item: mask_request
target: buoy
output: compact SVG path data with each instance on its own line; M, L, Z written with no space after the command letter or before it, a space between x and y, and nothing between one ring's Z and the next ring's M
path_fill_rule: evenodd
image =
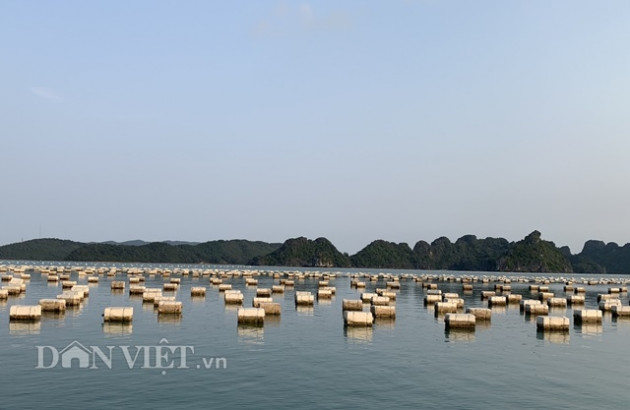
M153 303L156 296L162 296L162 289L158 288L145 288L143 293L142 294L143 298L143 302L146 302Z
M568 317L544 316L538 316L536 321L537 329L543 331L568 331L570 322Z
M238 324L263 325L265 317L265 310L262 308L239 308L237 312L237 318Z
M218 289L220 293L221 292L224 292L228 290L232 290L232 285L230 284L220 284Z
M615 300L619 299L619 295L617 294L598 294L597 298L597 302L599 303L603 301L611 300Z
M154 307L156 308L158 307L160 302L165 301L174 301L176 300L175 296L165 296L159 295L161 296L155 296L153 303Z
M507 298L504 296L493 296L488 299L488 306L489 308L495 306L506 306L507 304Z
M205 297L206 295L206 288L204 287L191 287L191 297Z
M259 297L271 297L272 293L272 290L268 288L260 288L256 289L256 296Z
M547 315L549 311L548 305L541 303L537 304L526 304L525 307L525 314L528 315L534 316L535 315Z
M613 317L617 318L622 317L626 318L630 317L630 306L620 306L616 305L611 307L611 309Z
M455 329L463 329L474 330L476 325L476 319L475 315L471 314L467 314L447 313L444 319L445 325L446 330Z
M477 321L490 321L491 319L492 311L491 309L483 308L467 308L465 313L474 315Z
M342 310L345 311L362 311L363 309L363 304L362 300L355 300L343 299L342 304Z
M68 306L79 306L83 300L83 294L81 293L69 291L64 291L64 292L56 297L57 299L64 300L67 307Z
M397 281L389 281L387 282L386 283L386 287L390 289L400 289L400 283Z
M241 292L240 290L227 290L224 294L224 300L225 304L235 304L239 305L243 303L244 296Z
M14 305L10 307L10 320L23 321L35 321L41 319L41 306L37 305L36 306L22 305Z
M304 292L300 291L295 293L295 304L297 305L306 306L313 305L314 303L314 296L310 293L312 292Z
M105 322L131 322L133 319L133 307L108 307L104 309L103 317Z
M547 300L547 305L550 307L567 307L567 299L563 298L553 297L548 299Z
M585 303L585 296L583 295L569 295L567 298L567 303L571 305L584 305Z
M252 303L252 307L257 308L263 303L272 303L273 301L274 300L270 297L254 297Z
M132 295L142 295L145 291L146 290L145 286L139 285L130 285L129 290L129 294Z
M276 316L281 314L281 305L280 303L268 302L263 302L260 304L260 308L261 308L265 311L265 315L268 316L268 315L272 315Z
M492 297L496 296L496 292L494 291L482 291L481 294L481 299L483 300L488 299Z
M574 321L576 324L587 323L602 323L602 311L597 309L577 309L573 311Z
M615 306L622 306L621 300L617 299L610 299L608 300L603 300L599 302L599 309L603 311L612 311L612 307Z
M434 306L435 303L443 301L442 300L442 296L440 295L434 295L427 294L424 298L424 305L429 306Z
M64 280L66 281L62 281L62 289L69 289L76 285L77 283L78 282L74 281Z
M388 306L390 302L390 301L389 297L377 296L373 296L370 301L371 305L382 306Z
M451 313L456 313L458 309L458 307L456 303L450 302L437 302L434 304L435 316L437 316L442 314Z
M174 291L178 290L179 286L180 285L176 283L172 283L168 282L170 283L164 283L163 286L163 291Z
M114 290L124 290L125 288L125 282L123 281L112 281L111 284L111 289Z
M319 288L317 294L318 299L331 299L332 297L332 292L330 289L326 288Z
M395 306L390 306L372 305L370 309L371 313L372 314L374 318L395 318L396 316L396 310Z
M372 327L374 319L372 312L345 311L343 312L344 320L344 325L350 327Z
M89 296L90 289L88 285L74 285L70 290L74 292L83 292L83 296L84 298Z
M458 298L445 297L444 299L443 297L443 302L455 303L456 304L458 308L463 308L465 303L464 299L456 297Z
M42 311L53 312L64 312L66 309L66 301L63 299L40 299L39 302Z
M169 301L161 300L158 305L158 314L182 314L182 301Z
M522 295L518 294L509 294L505 296L507 297L507 302L509 305L516 304L520 304L520 302L522 299Z

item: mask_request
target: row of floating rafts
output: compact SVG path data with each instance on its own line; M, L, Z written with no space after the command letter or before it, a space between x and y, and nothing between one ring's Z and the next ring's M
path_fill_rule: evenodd
M66 288L54 299L40 299L38 305L13 305L10 309L10 321L40 321L43 312L48 312L61 313L65 312L67 306L79 306L89 294L89 288L85 285L79 285L73 284L72 287Z
M0 287L0 300L8 299L9 296L18 296L26 292L26 284L24 279L12 277L5 282L3 282L7 284Z
M383 319L394 320L396 316L396 308L392 305L396 299L397 294L389 289L376 289L376 293L371 293L365 292L360 294L360 299L356 300L350 299L344 299L342 302L342 310L345 327L371 327L376 319ZM370 307L369 311L363 311L364 305L368 303Z
M252 308L239 308L237 311L237 323L240 325L249 325L262 326L266 316L277 316L281 315L281 304L273 301L272 294L277 293L284 293L284 285L277 285L272 288L260 288L256 289L256 296L252 299ZM225 290L224 297L225 304L233 304L242 305L243 301L243 295L240 290ZM304 305L306 293L310 296L310 301L309 305L313 305L313 295L309 292L296 292L295 297L295 301L296 305Z
M189 276L187 275L201 276L219 275L223 277L246 277L262 275L271 276L275 278L289 277L304 278L317 278L326 275L334 276L336 273L329 274L320 272L301 272L297 271L281 272L254 270L197 269L178 268L174 269L142 268L101 267L97 268L93 267L63 266L35 267L28 266L18 266L2 267L6 271L10 270L20 272L28 269L54 275L69 274L74 271L82 275L100 275L115 276L119 273L127 275L143 274L169 276L174 275ZM628 284L630 280L623 278L601 278L597 279L581 277L570 280L564 277L543 277L539 276L531 277L510 277L499 275L485 275L481 277L474 275L449 275L425 274L421 275L413 274L407 274L395 275L387 273L381 273L377 275L365 273L348 275L352 277L364 277L373 280L386 280L390 278L403 280L412 279L418 282L430 281L434 280L439 281L468 283L480 281L484 283L499 282L508 283L512 281L522 283L540 283L544 284L570 282L592 285L619 284Z

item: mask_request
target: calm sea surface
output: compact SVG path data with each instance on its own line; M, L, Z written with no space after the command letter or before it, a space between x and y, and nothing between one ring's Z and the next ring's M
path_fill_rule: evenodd
M280 319L267 319L263 328L238 327L235 308L226 308L217 287L210 285L208 278L181 277L181 289L171 294L184 303L181 319L159 317L152 305L144 305L141 298L130 297L127 291L115 294L110 289L110 280L126 280L122 273L113 278L101 277L99 283L90 285L90 295L80 308L68 310L63 316L44 316L39 324L9 323L9 308L15 304L37 304L40 298L52 298L61 293L61 284L49 284L41 274L33 271L25 295L0 303L0 409L130 408L141 409L255 408L292 409L330 408L347 409L420 408L552 408L556 409L627 408L630 397L630 321L616 321L606 314L602 326L574 327L571 308L551 311L551 315L571 317L569 334L537 334L535 322L520 313L518 306L494 310L491 325L477 327L474 333L445 333L444 322L423 304L424 289L412 280L402 280L396 303L396 322L377 322L372 329L344 329L341 305L343 298L358 299L361 292L385 287L385 282L367 282L366 290L351 289L348 274L356 270L320 270L340 273L330 284L338 289L332 301L316 301L313 309L295 309L294 291L317 291L317 279L296 280L295 288L273 298L283 306ZM61 359L53 366L53 350L61 351L75 340L89 349L95 346L110 357L111 363L96 355L91 358L92 368L79 368L77 359L71 368L62 368ZM475 283L472 295L464 295L458 282L436 282L443 292L458 292L468 307L487 307L480 297L481 290L493 290L493 284ZM107 306L134 306L133 326L104 326L101 315ZM244 293L245 306L250 307L256 287L247 287L243 278L223 279ZM587 286L586 308L596 308L597 293L607 293L608 285ZM161 363L174 368L156 367L154 346L171 346ZM528 289L529 283L512 283L512 292L536 298ZM190 298L190 286L206 286L206 298ZM161 287L166 279L145 274L147 287ZM278 282L270 277L260 275L258 287L269 287ZM552 283L549 290L564 297L562 283ZM73 272L70 279L86 285L88 279ZM120 346L124 346L135 361L131 367ZM186 349L186 368L181 368L181 349ZM620 295L624 305L628 304L627 294ZM457 276L463 273L438 272ZM404 271L419 275L427 272ZM478 277L492 274L477 272Z

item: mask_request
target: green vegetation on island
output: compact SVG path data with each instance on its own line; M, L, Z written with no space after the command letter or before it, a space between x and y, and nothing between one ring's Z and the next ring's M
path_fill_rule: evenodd
M232 264L240 265L248 264L253 258L271 253L281 245L257 241L237 240L225 240L211 241L194 245L172 245L167 242L144 243L136 240L133 244L91 243L83 243L53 239L37 239L0 247L0 259L21 260L91 261L114 262L190 263Z
M350 257L339 252L331 242L324 238L319 238L313 241L303 237L293 239L289 239L279 248L270 254L253 259L251 263L255 265L276 266L324 267L351 267Z
M581 253L572 255L568 247L557 247L553 242L542 240L540 231L534 231L521 241L510 242L502 238L490 238L480 239L473 235L466 235L453 242L443 236L430 243L419 240L412 249L408 244L376 240L352 256L341 252L325 237L312 240L302 237L289 239L282 244L242 240L222 240L199 243L170 241L149 243L137 240L120 243L84 243L55 239L39 239L0 246L0 259L11 260L32 260L79 261L217 264L272 266L318 267L443 270L579 273L603 273L630 274L630 243L623 246L592 240L586 242Z

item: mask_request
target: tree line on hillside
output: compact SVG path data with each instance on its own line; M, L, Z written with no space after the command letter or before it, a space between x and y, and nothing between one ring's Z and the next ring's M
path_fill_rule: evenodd
M326 237L313 240L302 237L290 239L281 244L247 240L211 241L197 244L135 241L133 245L109 243L83 243L57 239L38 239L0 247L0 259L27 260L180 263L194 264L198 263L271 266L319 267L444 270L579 273L609 273L630 274L630 244L620 246L615 243L606 243L599 241L587 241L582 252L572 255L568 247L557 247L553 242L542 240L540 232L534 231L521 241L510 242L502 238L490 238L480 239L473 235L466 235L453 242L443 236L430 243L419 240L412 249L408 244L376 240L355 254L341 253Z

